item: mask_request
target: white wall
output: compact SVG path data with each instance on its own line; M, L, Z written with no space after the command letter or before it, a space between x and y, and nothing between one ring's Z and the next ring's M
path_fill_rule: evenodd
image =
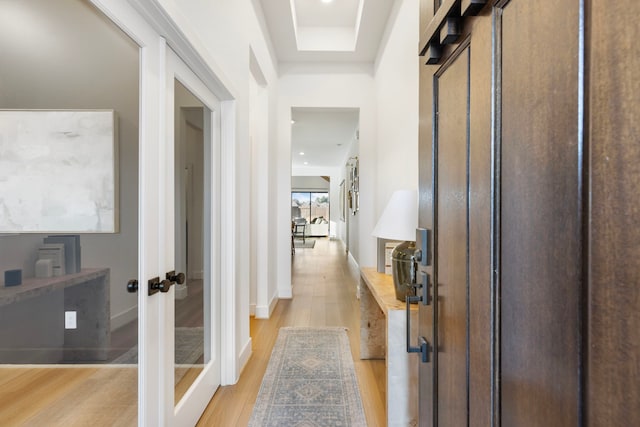
M318 175L301 175L307 173L306 168L292 168L292 185L291 190L292 192L299 191L328 191L330 188L330 182L334 179L330 177L330 181L326 181L322 176L330 176L326 174ZM322 170L325 168L316 168ZM299 170L301 174L297 174Z
M247 155L251 149L249 138L249 104L250 50L253 52L266 81L269 101L269 122L273 123L275 115L275 100L278 83L276 66L272 60L271 51L261 32L261 25L250 0L221 1L201 0L182 1L174 0L157 0L181 29L187 38L231 93L236 102L236 183L235 206L236 215L235 248L237 263L235 267L236 285L236 346L241 365L247 360L250 354L249 320L250 292L250 272L246 261L250 252L257 250L250 245L250 227L243 225L250 224L251 195L252 174L247 165ZM269 125L268 158L273 159L275 127ZM270 237L268 254L257 254L263 256L276 253L276 240ZM275 293L275 273L269 272L269 292ZM269 214L275 218L275 205L269 205ZM270 170L264 179L273 180ZM268 263L274 266L280 265L274 261ZM275 193L269 199L275 201Z
M395 189L418 189L418 91L420 59L417 55L417 41L419 37L419 0L399 0L394 6L390 20L394 24L388 27L376 62L375 75L375 88L377 95L377 159L375 179L376 196L374 209L376 222Z

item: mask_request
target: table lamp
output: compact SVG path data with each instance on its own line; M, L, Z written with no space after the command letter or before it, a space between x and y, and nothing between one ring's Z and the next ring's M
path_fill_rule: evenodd
M415 239L415 231L418 225L417 190L397 190L392 195L377 223L372 233L375 237L392 240L405 241L396 246L392 254L392 275L397 299L404 302L407 295L415 295L414 285L416 280Z

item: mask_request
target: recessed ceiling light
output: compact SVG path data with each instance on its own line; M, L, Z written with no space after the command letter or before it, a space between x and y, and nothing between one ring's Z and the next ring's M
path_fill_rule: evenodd
M295 124L296 122L296 121L292 119L291 122L291 124Z
M304 165L308 165L308 162L304 162Z
M299 156L300 154L301 156L305 154L304 152L299 152Z
M327 3L331 3L334 1L332 0L321 0L323 2L321 3L329 4Z

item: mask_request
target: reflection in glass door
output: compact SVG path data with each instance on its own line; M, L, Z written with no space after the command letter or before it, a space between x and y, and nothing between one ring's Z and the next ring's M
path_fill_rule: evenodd
M204 176L205 168L204 137L205 105L176 79L174 95L175 117L175 212L176 247L175 256L176 271L187 273L179 279L175 289L174 371L175 403L179 402L210 359L205 358L205 316L205 302L209 296L209 287L204 285L204 242L209 240L209 236L205 234L204 212L205 180Z
M0 141L8 142L6 129L16 129L11 138L12 148L0 144L0 190L3 219L14 218L0 233L0 426L26 425L43 426L89 425L93 426L136 425L138 416L138 294L127 292L127 282L138 279L138 175L139 47L108 19L84 0L57 2L24 0L3 2L0 17L0 109L16 111L22 120L36 111L48 110L27 126L9 120L0 124ZM93 226L103 225L106 217L97 212L112 212L113 230L95 233L78 219L96 213ZM41 196L27 213L20 213L22 195L33 195L36 191ZM12 168L28 171L33 178L12 182ZM107 111L112 120L100 122L95 111ZM95 182L100 170L113 172L110 178ZM52 220L46 229L38 226L45 217ZM64 111L68 113L64 119L49 119ZM111 155L101 155L100 147L106 149ZM55 172L53 179L45 179L47 173ZM106 144L96 144L103 136Z

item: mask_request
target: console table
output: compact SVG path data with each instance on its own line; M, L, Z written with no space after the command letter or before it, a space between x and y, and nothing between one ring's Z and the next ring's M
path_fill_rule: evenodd
M376 268L361 268L360 302L360 359L385 359L386 369L386 403L387 423L388 427L417 425L418 412L417 408L418 398L418 359L415 355L406 353L406 304L396 299L392 276L377 272ZM412 336L417 336L417 322L418 308L413 304L410 309Z
M0 287L0 363L53 363L79 361L98 361L107 359L110 342L110 315L109 268L83 269L78 273L48 278L26 278L21 285L9 287ZM76 311L77 329L65 329L65 311Z

